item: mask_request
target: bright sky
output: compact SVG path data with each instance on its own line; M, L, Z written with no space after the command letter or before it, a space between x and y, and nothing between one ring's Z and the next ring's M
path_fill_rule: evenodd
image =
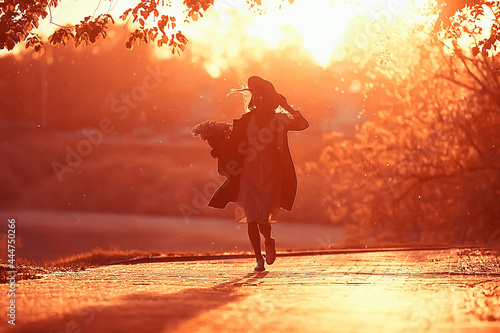
M267 14L257 15L246 9L246 0L216 0L214 5L200 21L194 23L184 24L178 19L179 27L190 41L189 47L200 50L203 58L211 58L207 64L209 73L213 76L218 76L227 62L225 57L241 57L241 50L254 42L256 48L269 49L300 45L308 52L319 66L327 67L331 62L332 55L337 47L344 41L344 35L350 22L358 16L367 15L373 20L384 17L406 13L410 7L420 6L432 0L314 0L295 0L291 6L288 1L272 0L262 0L263 5L267 7ZM60 25L75 24L84 17L93 14L111 13L118 24L122 22L118 18L124 10L132 6L134 1L100 0L61 0L60 5L52 11L52 21ZM163 10L163 14L180 16L182 8L182 0L174 0L172 8ZM50 16L41 25L39 30L47 34L52 32L58 27L49 23ZM157 50L159 57L168 57L169 50ZM276 4L283 4L283 8L278 9Z
M220 0L215 3L214 9L207 12L203 19L198 22L188 24L181 28L191 42L189 46L193 52L203 58L206 69L214 77L219 76L223 70L233 66L242 67L241 56L256 60L262 57L262 53L291 46L295 49L298 45L311 54L312 58L319 66L326 67L332 62L332 56L337 48L344 40L344 35L348 28L351 21L359 16L368 16L374 21L382 17L390 17L407 13L410 7L419 7L430 0L402 0L398 1L386 0L360 0L356 1L346 0L315 0L313 6L311 1L305 0L295 0L292 5L286 5L280 9L275 6L269 6L266 14L255 15L248 11L238 10L245 7L245 0ZM170 57L170 50L160 49L155 52L161 57ZM262 1L264 5L274 2L270 0Z

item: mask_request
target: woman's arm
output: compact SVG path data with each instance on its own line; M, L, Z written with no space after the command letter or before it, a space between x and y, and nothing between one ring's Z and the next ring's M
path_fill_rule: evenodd
M309 127L309 123L308 122L303 116L300 112L292 108L288 103L283 95L279 95L279 102L282 107L288 112L292 115L293 118L287 126L289 130L299 131L307 129Z

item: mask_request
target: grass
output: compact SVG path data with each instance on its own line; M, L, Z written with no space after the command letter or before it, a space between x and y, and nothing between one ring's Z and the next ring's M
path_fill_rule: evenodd
M18 259L16 263L16 269L12 270L9 265L4 263L0 264L0 284L4 284L9 282L8 278L13 274L8 272L15 271L16 277L15 281L41 278L44 274L48 274L55 271L79 271L91 267L96 267L115 262L142 257L149 257L162 255L157 251L121 250L114 249L106 250L97 248L90 252L77 254L41 264L24 259Z
M22 280L35 279L41 278L43 274L49 273L49 270L46 268L36 264L30 261L22 259L17 259L15 270L11 268L10 265L3 263L0 264L0 284L5 284L10 282L9 277L10 279L14 274L9 272L15 271L15 282Z
M480 277L479 281L473 283L468 285L465 294L465 307L469 313L473 315L478 319L482 321L495 321L500 322L500 284L498 277L500 274L500 249L478 249L473 250L462 250L458 252L462 273Z
M88 268L102 266L108 264L139 258L163 256L198 256L214 254L215 253L171 253L165 254L158 251L125 250L115 249L106 249L97 248L92 251L84 253L75 254L70 256L43 263L37 263L23 259L18 259L16 263L16 281L41 278L45 274L49 274L56 271L81 271ZM0 284L4 284L10 282L6 279L13 274L8 272L12 270L9 265L2 263L0 266ZM225 253L226 254L241 254L242 252Z
M496 274L500 274L500 250L496 249L479 249L465 250L465 249L458 252L460 267L461 271L467 274L484 274L486 275L491 273Z
M135 258L142 257L150 257L162 255L159 251L124 250L112 249L106 250L97 248L90 252L77 254L67 257L62 258L46 263L44 266L57 269L84 269L88 267L94 267Z

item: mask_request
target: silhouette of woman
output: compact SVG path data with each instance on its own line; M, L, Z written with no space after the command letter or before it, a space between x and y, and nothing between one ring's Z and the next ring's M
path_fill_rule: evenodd
M271 236L271 223L277 222L278 213L281 207L291 212L295 198L297 186L297 179L288 144L288 131L301 131L309 127L308 122L299 111L294 110L287 102L285 97L277 93L272 83L257 76L253 76L248 79L248 88L235 91L251 91L251 98L248 105L248 111L238 119L233 120L233 127L230 137L212 151L212 156L218 158L218 172L227 178L210 200L209 206L222 209L230 202L236 202L235 217L237 222L248 223L248 234L256 257L257 265L254 271L265 271L264 260L261 252L259 231L264 236L266 256L266 263L270 265L276 260L275 241Z

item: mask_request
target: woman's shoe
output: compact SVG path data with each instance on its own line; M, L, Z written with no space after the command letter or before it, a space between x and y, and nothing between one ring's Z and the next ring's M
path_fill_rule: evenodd
M273 264L276 258L275 241L273 238L270 238L269 242L265 242L266 258L266 263L270 265Z
M261 260L257 260L257 266L253 269L256 271L261 272L265 270L264 264L264 260L262 258Z

